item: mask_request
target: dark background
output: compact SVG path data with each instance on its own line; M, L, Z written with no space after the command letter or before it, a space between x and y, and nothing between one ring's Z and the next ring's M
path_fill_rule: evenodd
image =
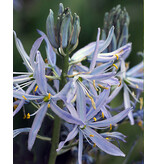
M71 8L72 13L76 13L80 16L81 28L78 49L84 46L92 41L95 41L98 27L103 27L103 21L104 13L110 11L115 5L121 4L122 8L126 7L130 17L129 34L129 42L132 42L132 51L128 61L130 61L130 67L138 63L142 59L135 54L139 51L143 51L143 47L144 39L143 35L144 25L143 4L143 0L134 0L136 1L128 0L61 0L63 1L57 0L20 0L22 6L21 10L14 10L13 17L14 24L13 28L22 42L27 53L29 54L31 47L34 42L39 36L39 35L35 29L39 29L45 32L45 25L46 19L49 13L49 9L52 9L55 15L55 21L58 10L58 6L60 2L64 4L64 7L68 7ZM138 138L134 151L130 154L128 163L138 164L133 161L141 161L143 158L143 131L138 125L131 126L127 123L122 125L118 130L127 136L127 143L121 143L121 150L127 155L132 146L136 140ZM21 163L21 160L23 160L22 164L23 163L31 164L34 157L34 155L26 150L27 143L24 144L22 150L20 143L26 142L28 136L24 135L16 137L14 144L14 163L16 164ZM22 64L22 60L14 44L14 56L13 61L14 63L13 67L14 71L24 71L25 69L24 65ZM104 156L100 155L101 163L117 164L121 164L126 159L121 157L116 157L108 155ZM14 128L24 127L30 125L32 120L24 121L18 117L22 117L22 113L18 115L20 116L16 116L14 120ZM44 144L40 143L42 146L37 146L39 151ZM42 155L48 153L46 152L41 152ZM120 100L120 96L116 100ZM45 49L42 47L41 51ZM48 151L48 146L46 150Z

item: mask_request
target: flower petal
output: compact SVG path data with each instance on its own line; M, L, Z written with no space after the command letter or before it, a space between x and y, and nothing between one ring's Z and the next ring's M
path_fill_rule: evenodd
M130 97L127 89L124 85L124 103L125 109L132 107L131 106L130 101ZM131 125L134 125L134 120L133 115L131 110L128 115L129 119L130 119Z
M62 109L58 106L51 100L50 105L53 112L61 118L66 121L70 123L79 125L83 125L83 122L77 118L74 117L70 114Z
M77 93L76 104L76 108L80 119L84 122L86 119L86 98L83 90L79 83L77 85Z
M44 102L41 106L38 113L36 115L33 122L31 129L29 133L28 142L28 150L31 150L35 141L36 137L37 134L40 128L46 113L48 108L46 107L48 107L48 103L46 103Z
M24 62L24 63L29 71L32 72L33 72L33 70L29 62L29 57L25 51L23 46L20 40L17 38L15 30L14 33L16 46Z
M96 64L96 61L98 53L99 42L100 34L100 28L98 28L98 31L96 44L94 52L92 56L92 59L90 65L89 71L91 72L94 68Z
M43 32L39 30L38 29L38 33L42 36L43 36L46 43L47 47L46 46L47 58L49 63L53 68L56 64L56 54L53 49L47 37L44 32Z
M111 125L109 124L114 125L120 121L125 118L132 109L130 108L124 110L123 111L116 115L112 117L106 119L106 120L94 122L93 123L89 123L88 125L95 128L103 127L107 127L108 126L109 127Z
M57 151L61 150L65 143L73 139L74 137L75 139L75 137L78 133L78 129L76 124L75 127L73 129L68 135L65 141L63 141L59 143L58 148L56 151Z
M125 155L120 149L108 141L95 131L92 129L88 127L87 127L83 130L85 133L93 142L94 143L102 150L107 153L111 155L118 156L122 156L124 157ZM90 137L90 135L94 135L94 137Z
M45 75L45 64L43 60L39 51L37 51L36 61L37 61L35 68L35 78L38 85L39 89L40 90L42 94L46 95L47 93L47 83Z
M35 61L34 63L35 56L37 52L37 51L39 48L43 40L43 37L41 37L37 39L34 43L31 49L30 54L30 61L31 65L33 68L34 70L35 66Z
M13 138L14 138L21 133L28 132L29 132L31 128L19 128L21 129L17 129L13 130Z

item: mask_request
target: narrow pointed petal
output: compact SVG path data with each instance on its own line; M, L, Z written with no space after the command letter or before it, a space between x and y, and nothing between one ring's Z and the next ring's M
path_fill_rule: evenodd
M125 109L132 107L131 106L130 101L130 97L127 89L124 85L124 103ZM134 120L132 112L133 111L129 112L128 116L130 120L131 125L134 125Z
M102 105L101 110L104 114L105 117L108 118L112 117L111 113L107 110L105 106L103 106Z
M102 150L107 153L111 155L118 156L122 156L124 157L125 155L121 150L110 142L108 141L95 131L92 129L88 127L87 127L83 130L85 133L93 142L94 143ZM90 133L92 135L94 135L94 137L90 137Z
M83 122L77 118L74 117L70 114L62 109L58 106L51 100L51 101L50 105L53 112L61 118L66 121L73 124L79 125L83 125Z
M13 77L13 83L14 83L18 84L26 82L32 79L33 78L29 76L31 75L19 75L21 76L17 76Z
M31 129L29 133L28 142L28 150L31 150L34 144L36 137L37 134L40 128L44 118L47 111L48 103L43 103L39 110L39 111L36 115L33 122Z
M117 96L121 89L122 89L123 85L121 84L118 88L118 85L108 98L107 101L107 103L109 103Z
M31 128L19 128L21 129L17 129L13 130L13 138L14 138L21 133L29 132Z
M46 46L47 58L49 63L53 68L56 64L56 54L53 49L46 35L44 35L46 34L41 31L39 29L38 32L41 36L43 36L46 43L47 47Z
M79 116L74 106L70 103L67 103L66 101L64 102L67 108L73 117L78 118L79 120Z
M91 64L90 65L89 72L91 72L94 68L96 64L96 61L98 53L99 44L100 32L100 28L98 28L98 31L96 44L94 52L92 56Z
M67 142L75 138L78 133L78 131L77 124L73 129L68 135L65 141L60 142L58 146L58 149L55 151L58 151L62 149L62 148L65 144Z
M109 128L110 124L113 125L114 125L119 122L127 116L132 109L130 108L127 109L123 110L123 111L116 115L112 117L102 121L92 122L94 123L89 123L89 126L96 128L103 127L107 127L108 126Z
M34 59L35 61L35 56L43 40L43 37L41 37L37 39L34 43L31 49L30 54L30 61L31 65L33 68L34 69L35 68L35 64Z
M23 46L20 40L17 38L15 30L14 33L16 46L24 62L24 63L29 71L32 72L33 72L33 70L29 62L29 57L25 51Z
M81 164L82 164L82 159L83 145L83 134L80 130L79 132L79 139L78 152L78 163Z
M110 86L115 85L119 85L120 84L118 79L114 77L110 77L109 79L103 80L100 82L102 83L110 85Z
M101 109L101 108L105 103L108 97L110 92L110 88L106 90L104 88L103 92L98 96L98 98L95 103L96 105L96 110L92 108L91 108L87 114L87 120L89 120L95 116Z
M97 75L99 74L93 75L86 75L84 74L85 75L81 74L83 75L78 75L81 77L87 80L87 79L90 80L99 80L99 81L108 79L116 74L115 72L106 72L108 73L101 74Z
M134 77L138 75L136 74L139 74L143 72L143 70L144 66L143 61L142 62L133 67L126 72L126 76L127 76L131 77L129 76Z
M13 91L13 97L23 100L26 98L26 100L39 100L44 98L44 96L37 96L24 93L20 91ZM24 97L25 97L25 98L24 99Z
M42 94L46 95L47 93L47 83L45 75L45 64L43 60L39 51L37 53L36 59L37 63L35 69L35 78L38 85L39 89L42 93Z
M120 140L124 142L127 142L125 140L126 136L119 132L104 132L106 133L101 133L101 135L105 138L110 137L111 138L115 138Z
M112 66L113 62L113 61L106 63L96 67L91 73L91 75L99 74L104 72L108 67Z
M143 90L144 84L144 79L142 79L131 77L127 77L127 80L131 82L133 85L129 84L131 85L128 85L134 88L136 88L142 90ZM136 87L136 86L137 86L138 87Z
M77 111L80 119L84 122L86 119L86 98L83 90L81 86L78 84L77 87L77 92L76 105Z

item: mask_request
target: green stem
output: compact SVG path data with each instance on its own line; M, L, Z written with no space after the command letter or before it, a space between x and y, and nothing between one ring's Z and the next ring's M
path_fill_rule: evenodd
M56 149L58 148L59 139L60 133L61 123L61 119L57 116L55 116L54 124L53 129L52 140L51 145L52 143L50 154L49 160L48 164L55 164L56 159L57 155ZM62 69L61 67L62 71L60 83L60 90L62 89L67 82L66 78L68 70L69 64L69 55L67 54L66 56L62 58L62 65L61 63ZM59 103L57 103L60 108L63 108L63 103L60 99L58 102Z

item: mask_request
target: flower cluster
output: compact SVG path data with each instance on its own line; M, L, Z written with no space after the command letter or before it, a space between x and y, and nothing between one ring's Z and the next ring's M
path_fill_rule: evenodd
M106 30L107 20L102 31L98 28L96 41L89 44L74 53L72 53L78 44L80 29L80 20L76 13L73 17L69 8L64 8L60 3L56 27L54 24L54 15L51 9L46 22L46 34L38 29L40 37L33 43L29 56L25 51L21 41L14 32L16 46L23 60L23 64L26 66L27 72L14 72L13 84L14 108L14 117L28 103L36 107L36 111L32 113L27 113L24 109L24 119L28 119L35 116L31 128L23 128L14 130L14 137L23 132L29 132L28 143L28 149L31 150L46 114L47 114L55 120L59 118L62 126L70 126L70 131L65 140L59 143L56 151L59 153L66 143L78 143L78 164L82 163L83 146L85 141L94 148L96 146L103 151L108 154L116 156L126 156L116 145L110 142L114 139L124 141L125 136L119 132L115 131L111 132L122 120L128 117L132 126L134 125L137 114L134 110L138 101L142 110L143 107L143 100L138 98L143 91L143 61L129 70L128 65L125 61L131 52L132 44L128 43L128 34L127 30L129 22L127 11L119 12L120 6L117 6L113 11L114 15L105 14L105 17L111 17L112 23L110 28ZM123 104L116 108L113 108L109 105L123 88ZM43 41L45 41L46 47L46 54L47 58L44 60L39 49ZM83 64L84 59L88 61L88 66ZM58 60L61 60L61 64L57 66ZM112 22L117 22L117 26ZM51 110L50 114L47 110ZM114 116L114 110L116 113Z

